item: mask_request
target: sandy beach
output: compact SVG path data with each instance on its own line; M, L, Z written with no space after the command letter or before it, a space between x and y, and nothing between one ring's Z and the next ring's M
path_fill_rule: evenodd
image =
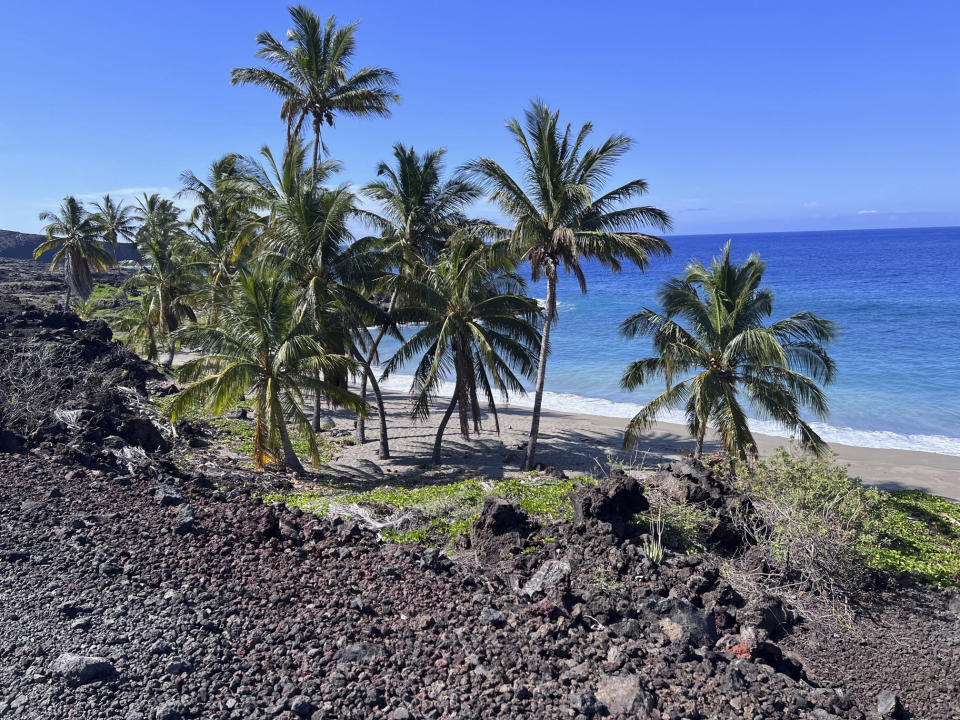
M638 467L652 468L692 450L693 444L684 426L660 423L636 450L625 454L621 448L625 419L544 410L542 419L536 460L570 472L597 472L607 468L610 462L626 462ZM426 423L418 423L407 416L408 398L405 394L385 391L384 398L388 418L391 458L385 461L378 457L378 424L376 416L368 418L366 442L362 445L345 446L332 465L334 470L356 476L358 480L383 482L385 476L406 476L437 472L429 464L434 438L443 411L439 406ZM850 475L886 490L919 489L960 501L960 457L913 451L866 448L834 444L830 445L840 462L848 466ZM518 473L529 429L531 411L525 407L509 407L499 410L501 434L495 432L492 418L485 418L482 432L462 439L455 416L445 431L441 473L459 472L498 478ZM757 434L756 438L763 455L790 442L784 438ZM354 419L345 413L333 413L338 432L353 429ZM708 438L708 452L718 447Z

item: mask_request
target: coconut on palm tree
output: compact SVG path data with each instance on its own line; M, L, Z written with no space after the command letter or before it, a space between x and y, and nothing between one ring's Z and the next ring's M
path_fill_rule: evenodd
M462 220L462 211L481 194L478 187L459 175L444 179L443 149L418 153L411 147L398 143L393 147L394 163L381 162L377 167L378 178L363 188L362 194L378 204L378 212L364 211L361 216L379 231L383 249L381 261L384 276L390 272L409 276L435 259L444 246L446 240ZM365 349L365 363L369 367L376 361L379 345L388 330L388 325L382 325L373 340ZM365 440L364 417L359 417L355 435L360 443ZM398 288L391 292L387 308L388 316L397 307ZM367 375L361 379L361 397L365 397Z
M93 286L92 273L108 269L113 263L113 257L104 244L101 226L95 217L86 211L81 203L72 196L66 196L60 205L59 212L42 211L38 218L48 224L43 228L47 239L34 249L34 258L38 259L46 252L57 249L51 260L51 271L63 264L66 289L64 308L69 310L71 293L75 293L84 301L89 297Z
M291 425L307 443L313 462L320 463L319 450L310 420L303 410L304 400L301 389L308 388L358 412L364 411L362 402L354 395L319 379L321 371L353 367L349 357L328 355L314 336L314 321L307 315L298 319L296 289L280 271L260 263L252 271L239 270L232 285L232 301L225 306L220 324L216 326L191 324L177 332L177 338L203 353L180 368L180 377L190 383L175 397L171 406L171 422L193 407L204 406L216 413L222 413L243 397L252 397L255 411L254 442L254 459L259 469L272 461L303 474L305 470L294 449L290 429Z
M616 163L631 148L631 138L615 134L596 147L585 146L593 124L587 123L574 135L571 126L559 127L559 113L536 101L526 112L524 125L514 119L506 125L521 149L522 180L516 180L493 159L481 158L465 166L491 194L492 199L514 222L511 241L517 255L529 263L533 280L546 279L545 319L539 356L532 422L524 467L533 468L545 380L551 326L557 319L557 277L561 268L576 277L583 293L588 290L582 263L586 260L596 261L613 272L619 272L626 261L644 270L652 256L669 254L669 246L664 239L639 231L646 225L665 232L672 226L668 213L652 206L631 206L626 203L648 192L647 182L639 178L609 190L603 189Z
M338 113L358 117L390 115L390 105L400 100L394 89L397 79L393 72L383 67L363 66L351 74L350 66L356 47L355 34L358 22L338 27L334 16L329 17L324 25L316 14L301 4L288 9L294 27L287 32L288 47L265 30L257 35L257 56L278 67L278 71L262 68L236 68L231 71L231 82L235 85L253 84L268 88L282 98L281 119L287 123L288 143L299 135L307 119L311 119L313 134L313 171L316 176L321 148L326 152L321 135L323 125L332 126Z
M800 312L771 324L766 323L773 310L773 291L760 287L766 265L755 253L739 266L731 260L729 241L709 268L694 260L682 276L667 281L657 294L664 312L646 309L629 317L620 327L624 336L650 336L657 355L631 363L622 374L621 386L630 391L658 377L666 378L666 390L648 403L628 424L624 440L625 447L634 447L644 431L669 409L682 408L691 434L696 440L695 457L701 457L707 426L713 426L729 456L756 457L758 448L749 427L745 405L749 405L759 417L772 420L794 433L804 445L820 453L826 445L800 413L804 407L818 418L825 418L829 407L821 385L831 382L836 369L824 346L838 334L834 324L809 312ZM678 382L675 378L690 374Z
M502 244L487 245L469 226L451 238L449 246L432 265L425 266L413 277L397 276L396 282L402 283L410 305L395 312L398 322L419 324L420 328L406 340L384 367L384 378L411 360L417 361L411 392L414 396L411 416L426 420L441 383L453 377L454 392L441 420L435 440L432 459L436 465L440 462L443 433L454 411L458 409L461 435L469 437L471 420L476 433L481 429L480 395L484 397L499 433L495 393L524 392L521 377L532 378L534 369L539 338L540 305L524 294L524 282L513 270L513 261Z

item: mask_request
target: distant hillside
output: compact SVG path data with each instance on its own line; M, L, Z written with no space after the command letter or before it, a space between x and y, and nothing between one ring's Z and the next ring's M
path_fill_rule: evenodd
M0 257L20 259L32 259L34 249L45 239L43 235L7 230L0 230ZM118 248L117 254L118 260L125 260L136 259L140 256L131 244L121 243ZM52 252L47 252L39 259L49 261L52 256Z

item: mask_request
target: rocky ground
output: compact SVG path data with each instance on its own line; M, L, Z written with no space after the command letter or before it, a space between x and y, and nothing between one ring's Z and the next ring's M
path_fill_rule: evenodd
M452 559L421 546L385 544L355 522L314 517L251 498L251 473L185 467L170 431L154 423L141 395L157 381L152 370L111 342L105 326L34 308L0 299L0 351L8 358L34 348L57 349L45 381L58 377L57 368L95 367L44 392L60 413L33 413L30 428L9 423L15 397L8 391L0 421L4 451L0 458L0 718L82 718L172 720L179 718L591 718L771 718L960 717L960 601L944 593L891 586L871 625L826 637L773 600L746 601L723 577L721 555L668 555L660 566L650 561L629 519L648 504L637 481L623 474L573 492L574 521L541 528L506 501L491 499ZM707 482L704 470L685 465L668 470L695 490ZM257 475L255 490L280 478ZM716 527L717 546L724 544L724 527Z
M43 262L17 257L6 257L0 247L0 297L16 297L25 302L44 307L50 307L63 302L65 290L64 278L62 268L52 272L49 269L49 262ZM94 283L118 286L125 280L129 271L117 267L106 272L98 273L94 276Z

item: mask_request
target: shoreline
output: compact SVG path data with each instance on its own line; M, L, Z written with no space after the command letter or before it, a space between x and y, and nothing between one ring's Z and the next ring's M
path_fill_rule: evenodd
M620 460L650 468L659 463L672 461L693 450L694 443L684 426L670 423L657 423L635 450L625 454L621 449L622 435L628 419L544 409L536 458L538 462L575 472L590 472ZM889 490L919 489L960 502L960 457L923 451L873 448L831 443L831 449L852 477L858 477L866 484ZM428 460L444 402L440 402L426 423L418 423L407 417L408 394L384 388L383 394L387 417L392 459L384 461L377 457L378 424L375 415L368 417L365 444L345 447L332 465L333 469L369 475L360 467L369 467L374 477L380 474L423 474L424 464ZM513 405L499 409L501 435L494 433L492 419L484 415L484 429L467 440L461 437L456 418L452 418L445 432L443 446L443 465L496 478L517 474L526 444L531 414L528 407ZM789 438L754 433L762 456L766 456L778 447L791 445ZM353 419L345 413L331 413L339 430L353 429ZM711 452L718 446L708 432L705 451Z

